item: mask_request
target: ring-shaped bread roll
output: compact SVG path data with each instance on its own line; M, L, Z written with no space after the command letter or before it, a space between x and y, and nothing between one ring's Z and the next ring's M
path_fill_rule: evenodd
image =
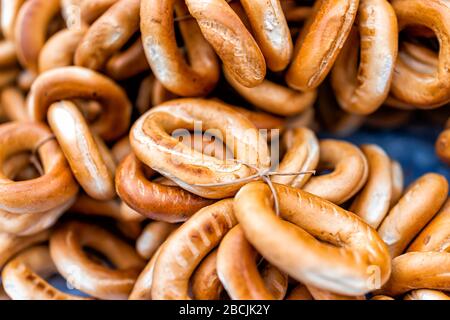
M79 29L64 29L58 32L48 39L40 52L39 59L39 71L40 73L60 67L64 67L73 65L75 51L87 30L84 27Z
M10 233L19 236L26 236L38 233L53 226L57 221L73 204L75 200L75 196L58 207L42 212L34 212L23 214L12 213L4 210L0 210L0 232Z
M428 251L439 251L450 252L450 200L447 199L446 203L443 206L439 212L423 230L419 234L408 248L407 252Z
M365 156L368 162L369 172L368 180L363 188L352 203L349 210L359 216L368 224L373 228L377 229L390 209L390 206L392 194L393 183L392 172L392 163L385 151L376 145L362 145L361 149Z
M52 134L48 127L37 123L12 122L0 126L0 145L9 147L4 148L0 148L0 168L3 168L3 163L10 157L19 153L27 151L37 151L43 166L43 175L35 179L24 181L14 181L10 179L0 170L0 209L13 213L22 213L41 212L49 210L62 205L72 199L78 191L78 186L74 180L65 158L56 141L52 140Z
M21 64L31 72L36 73L38 72L38 61L40 52L45 43L49 25L52 19L60 10L60 0L28 0L21 7L15 23L15 31L14 40L16 44L16 48L17 56Z
M26 110L26 104L24 95L21 90L16 87L8 86L1 91L0 103L7 118L12 121L28 121L28 114Z
M221 297L224 291L224 288L221 282L217 272L217 253L218 249L215 249L209 253L207 257L203 259L193 274L191 279L192 287L192 293L195 300L220 300Z
M450 300L450 296L440 291L434 290L424 289L420 289L418 290L414 290L407 294L404 298L404 300Z
M244 86L251 87L258 85L264 80L266 73L266 65L264 57L256 41L235 12L225 0L184 0L187 6L191 15L195 18L204 36L214 49L223 62L224 66L236 80ZM252 10L256 12L266 12L270 5L265 1L251 1ZM281 45L286 46L286 42ZM270 28L263 28L267 30Z
M390 3L386 0L360 0L357 19L358 25L351 32L334 65L331 75L331 82L338 101L341 107L348 112L365 115L373 112L380 107L388 95L398 51L398 36L397 19ZM360 50L359 67L357 67L358 56L358 41Z
M262 182L252 182L241 188L234 200L235 213L247 239L266 260L302 283L335 293L352 296L365 294L374 289L369 281L371 270L377 268L380 284L384 284L389 278L391 268L389 252L386 245L374 230L355 215L321 198L300 190L278 184L274 185L280 207L280 217L276 216L272 205L270 188Z
M161 221L152 221L144 228L139 237L136 241L136 250L142 258L146 259L150 259L161 245L167 238L178 226L178 225L165 222Z
M251 26L256 41L265 58L268 68L275 72L283 70L287 67L291 59L293 51L293 44L289 28L279 0L240 0L240 3L245 11Z
M43 73L34 81L27 99L27 108L31 119L35 121L42 121L46 119L48 109L52 103L62 100L68 100L77 98L81 98L98 101L102 105L103 109L97 120L90 125L92 130L104 139L108 141L116 139L123 135L127 130L129 125L131 114L131 104L126 94L122 88L110 79L100 74L85 68L71 66L54 69Z
M153 219L172 223L185 221L197 211L206 206L211 205L214 201L203 198L189 192L177 186L166 185L148 179L149 173L157 173L147 167L146 169L144 164L138 160L134 154L129 154L121 163L118 167L116 173L116 189L120 198L132 208L144 216Z
M397 16L400 30L411 24L419 24L428 27L434 31L440 43L439 57L439 61L437 70L434 74L429 76L419 75L409 68L397 68L393 78L391 91L395 97L403 101L410 103L419 108L427 109L435 107L441 103L448 101L450 97L450 75L448 71L450 68L450 9L449 4L444 1L436 0L393 0L392 5ZM400 58L397 62L398 66L403 62Z
M135 251L134 248L115 236L111 233L95 225L76 222L69 222L56 229L50 239L50 252L53 260L58 270L67 280L74 287L95 297L103 299L126 299L131 291L133 287L137 277L144 266L144 262ZM83 251L83 247L90 247L100 252L110 259L116 269L112 269L102 265L89 258L89 256Z
M154 170L174 181L183 188L193 193L206 198L223 198L234 195L243 183L230 184L223 186L199 186L195 184L205 184L231 182L236 179L248 177L255 173L248 165L263 169L268 169L270 159L266 140L248 119L223 103L210 100L196 99L179 99L170 101L152 109L139 118L132 127L130 134L130 141L134 152L139 159ZM232 152L237 161L225 160L209 156L192 149L170 135L174 130L181 129L211 132L215 137L220 139Z
M391 296L397 296L411 290L420 289L448 290L450 286L450 253L446 252L409 252L392 259L392 271L390 279L382 288L379 292Z
M190 65L185 62L184 58L177 45L174 26L173 13L175 8L178 16L184 16L189 12L181 0L141 0L141 25L142 41L147 59L156 77L170 91L181 96L200 96L205 95L213 89L219 79L220 69L215 53L209 44L204 38L195 20L188 20L179 21L179 26L188 54Z
M266 285L261 274L257 267L257 260L260 256L245 237L241 227L237 225L225 235L219 246L217 257L217 272L222 283L231 299L236 300L275 300L277 298L283 299L286 293L288 282L287 276L285 273L282 281L277 280L272 284L279 291L275 296Z
M306 92L300 92L265 79L262 83L254 87L249 88L244 86L234 79L232 75L224 68L224 74L229 84L243 97L248 101L257 107L271 113L283 116L291 116L300 113L313 105L317 96L317 91L313 90Z
M206 255L220 242L225 235L236 223L236 219L233 212L233 199L225 199L200 210L172 234L164 244L156 262L153 275L153 282L151 290L152 299L158 300L177 299L190 299L188 291L189 287L189 281L195 269Z
M149 69L149 65L145 55L144 49L142 44L142 40L139 38L128 48L122 52L117 53L112 56L108 61L105 67L108 75L117 80L123 80L129 78Z
M6 265L2 272L2 278L3 286L7 294L14 300L86 300L86 298L61 292L49 284L44 278L56 274L57 270L51 258L49 250L47 246L37 246L28 249L17 256Z
M391 209L386 217L378 229L379 235L388 246L393 259L402 253L422 228L431 220L441 207L446 200L448 195L448 183L445 177L434 173L430 173L422 176L409 186L405 193L395 206Z
M14 256L19 252L29 247L48 240L50 231L46 230L39 233L29 236L23 236L23 237L5 233L0 233L0 271L5 264L10 258Z
M14 35L15 23L20 9L25 0L1 0L0 3L1 8L0 17L1 34L8 40L13 41L14 39Z
M327 174L311 177L302 189L336 204L340 204L351 198L354 195L364 186L368 176L368 167L367 160L359 148L348 142L330 139L320 140L319 146L320 152L320 157L319 168L333 168L332 172Z
M76 179L87 194L93 198L99 200L109 200L115 197L115 189L114 176L116 165L108 148L98 136L92 133L85 119L74 103L67 101L60 101L51 105L48 111L48 121L69 164Z
M350 32L358 10L359 0L320 0L315 2L312 13L305 23L297 40L294 57L291 65L286 75L286 80L289 86L295 89L305 91L311 90L318 87L329 73Z
M315 170L319 162L319 142L315 134L312 130L305 128L296 128L286 132L283 138L287 149L286 153L282 159L278 168L276 171L279 173L291 173ZM285 176L281 175L272 177L271 180L276 183L288 185L295 188L301 188L310 179L311 175L307 174L303 174L296 176Z
M119 0L114 4L91 25L84 36L76 50L74 59L76 65L95 70L101 69L106 63L109 58L126 44L133 34L139 30L139 18L140 0Z

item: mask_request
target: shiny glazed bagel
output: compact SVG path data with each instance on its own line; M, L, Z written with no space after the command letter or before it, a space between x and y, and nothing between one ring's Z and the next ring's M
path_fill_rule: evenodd
M109 200L115 197L115 191L114 176L116 168L113 158L109 150L102 140L96 135L92 133L85 119L74 103L62 100L51 105L48 111L48 121L69 164L75 177L87 194L92 197L99 200Z
M298 189L276 184L275 188L280 206L280 217L276 216L272 207L271 194L269 187L262 182L254 182L243 186L234 199L234 208L236 216L248 240L265 259L302 283L339 294L354 296L364 294L375 289L370 282L370 270L375 267L379 272L381 286L388 280L391 268L388 249L374 229L366 224L357 216L323 199Z
M78 186L73 178L69 167L56 141L52 140L52 133L45 125L34 123L11 122L0 126L0 145L8 147L0 148L0 167L3 168L3 163L10 157L19 153L29 151L37 151L42 163L44 174L36 179L24 181L14 181L10 179L0 170L0 209L11 213L22 214L37 212L42 212L53 209L66 203L73 198L78 191Z
M47 246L37 246L28 249L21 253L12 260L3 268L2 275L3 286L8 296L15 300L86 300L86 298L81 297L64 293L51 286L44 278L48 277L57 273L57 271L51 257Z
M115 3L90 26L75 52L75 65L84 67L95 70L101 69L106 63L108 59L116 52L123 47L133 34L139 30L139 18L140 0L120 0Z
M323 81L331 69L349 34L356 16L358 9L359 0L319 0L314 3L313 12L305 23L297 40L295 47L295 55L286 75L286 80L289 86L298 90L307 91L318 87Z
M77 222L69 222L56 229L50 239L50 250L52 258L59 272L76 288L98 298L107 299L126 299L134 285L136 279L139 273L144 266L144 262L132 247L109 232L101 228L94 225ZM102 265L89 257L83 250L84 247L91 247L105 255L112 262L116 269L112 269Z
M287 275L283 273L283 277L275 280L272 284L272 288L276 288L277 294L273 294L266 285L257 267L257 261L259 255L247 240L241 227L237 225L226 234L219 247L217 257L217 272L222 283L232 300L276 300L276 298L283 299L286 293L288 282Z
M288 173L303 172L316 169L319 162L319 142L314 132L306 128L296 128L286 132L283 138L287 149L286 153L282 159L277 170L278 173ZM276 183L288 185L295 188L301 188L310 179L311 175L309 174L303 174L296 176L285 176L281 175L272 177L271 180Z
M375 145L363 145L361 147L362 151L367 159L369 168L369 176L366 184L354 200L349 210L359 216L368 224L373 228L377 229L390 209L390 206L393 189L392 182L393 184L392 171L392 165L391 161L383 149Z
M141 39L138 39L128 48L122 52L117 53L112 56L108 61L105 67L108 75L114 79L119 80L123 80L129 78L149 69L150 68L147 60L145 54Z
M450 75L448 71L450 67L450 5L447 1L435 0L393 0L392 5L397 16L400 30L411 24L425 26L433 30L440 43L438 70L432 75L426 76L422 74L418 74L408 68L397 68L393 78L391 91L395 97L403 101L408 102L419 108L428 109L447 101L450 99ZM396 62L401 65L401 59Z
M397 19L390 3L386 0L360 0L357 19L357 26L352 31L334 65L331 78L334 91L341 107L348 112L365 115L373 112L378 109L387 97L389 92L398 50L398 36ZM360 64L357 68L358 42L360 42Z
M450 129L447 129L440 133L440 134L437 140L436 141L435 147L437 156L444 162L448 164L450 164Z
M209 253L206 258L204 258L196 269L192 276L191 280L192 286L192 292L194 299L199 300L220 300L221 296L224 291L224 288L217 273L217 249L215 249Z
M182 0L142 0L140 8L142 41L148 61L156 77L168 90L181 96L200 96L205 95L213 89L219 79L220 69L217 59L210 45L204 38L195 20L184 20L179 22L180 31L184 40L190 64L186 63L184 58L177 46L173 17L174 8L179 16L189 14Z
M392 273L388 282L382 287L381 292L391 296L396 296L412 290L426 288L426 289L447 290L450 286L450 275L448 271L450 270L450 253L446 252L409 252L392 259Z
M48 39L40 52L38 64L39 66L39 74L49 70L73 65L75 51L86 32L85 28L75 28L73 29L64 29L58 32Z
M431 221L420 233L408 248L407 252L427 251L450 252L450 200L447 200L438 213Z
M329 139L321 140L319 144L320 156L319 169L332 169L332 173L311 177L302 189L336 204L340 204L351 198L354 195L363 187L367 179L369 170L367 160L359 148L347 142Z
M236 219L233 212L233 199L225 199L200 210L172 234L163 245L155 264L153 275L153 282L151 288L151 297L156 300L169 299L190 299L188 291L189 284L189 280L194 271L201 261L214 247L218 245L227 232L236 224Z
M433 217L438 211L447 198L448 194L448 181L442 176L437 174L429 173L421 177L412 184L394 207L390 211L380 226L378 230L379 235L388 246L391 254L393 258L401 254L418 233Z
M434 290L422 289L418 289L420 290L414 290L412 291L404 297L404 300L450 300L450 296L440 291Z
M305 92L300 92L284 86L277 84L266 79L259 85L250 88L243 85L236 81L227 69L224 67L223 72L229 84L243 97L257 107L271 113L283 116L289 116L297 114L311 107L314 103L317 97L317 91L313 90Z
M149 173L155 173L152 169L146 168L144 164L138 160L134 154L129 154L121 163L116 171L116 190L121 199L132 208L144 216L152 219L174 223L175 222L181 222L186 220L200 209L213 203L213 201L208 199L203 198L189 192L177 186L166 185L158 182L149 180Z
M53 17L57 14L60 9L60 0L31 0L29 1L25 1L21 7L15 23L15 32L14 39L16 47L17 56L21 64L27 68L30 72L37 73L38 71L38 61L40 52L46 40L47 31Z
M255 174L251 168L241 163L232 161L226 161L209 156L192 149L170 135L175 129L194 130L201 122L203 132L211 129L220 134L223 142L228 146L233 145L231 150L238 161L255 166L261 169L267 169L270 161L267 143L254 126L247 118L222 103L210 100L196 99L180 99L170 101L152 109L139 118L132 127L130 134L130 141L134 152L138 158L148 166L174 181L183 188L191 192L206 198L222 198L234 195L243 183L225 186L213 187L194 186L198 184L204 184L228 182Z
M48 109L52 103L62 100L67 100L77 98L90 99L98 101L102 105L103 109L97 120L91 124L92 130L106 140L113 140L118 138L124 134L128 128L131 114L131 105L123 89L107 77L88 69L73 66L59 68L42 73L33 83L32 87L27 100L27 108L31 119L35 121L42 121L46 118Z
M147 260L151 258L162 244L167 238L178 226L178 225L165 222L161 221L152 221L145 227L139 237L136 241L136 250L142 258L147 259Z
M195 18L206 40L211 44L215 51L231 74L238 82L247 87L252 87L258 85L264 80L266 73L266 65L265 60L260 48L255 40L239 17L225 0L184 0L187 6L191 15ZM269 4L265 1L244 1L252 4L252 11L247 12L248 15L256 15L262 12L268 12L273 14L274 28L284 27L284 24L276 24L275 19L279 18L278 13L275 15L274 7ZM267 30L265 27L263 30L258 29L259 32ZM269 1L274 3L279 1ZM247 9L251 6L247 4ZM281 45L285 46L286 42Z

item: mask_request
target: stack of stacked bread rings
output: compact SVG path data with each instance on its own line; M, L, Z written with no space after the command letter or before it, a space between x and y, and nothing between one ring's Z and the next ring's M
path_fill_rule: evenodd
M0 299L90 300L95 299L166 300L170 299L235 300L450 300L450 216L449 183L443 175L429 172L405 187L402 166L377 144L356 145L338 138L365 125L393 128L407 123L414 112L422 112L429 120L450 118L445 106L450 103L450 3L439 0L317 0L310 6L295 0L0 0ZM450 166L450 120L435 143L437 157ZM57 274L76 292L54 288L49 278ZM319 138L324 130L330 133L326 139Z

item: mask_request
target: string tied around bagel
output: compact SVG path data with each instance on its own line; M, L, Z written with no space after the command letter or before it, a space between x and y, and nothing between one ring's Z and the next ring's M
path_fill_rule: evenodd
M34 149L32 151L30 157L30 162L36 169L40 175L44 175L44 169L43 169L38 157L38 153L40 148L47 143L51 141L56 140L56 136L55 135L51 135L47 137L38 142Z
M280 214L279 207L279 203L277 193L270 178L272 176L296 176L308 174L315 175L317 170L311 170L295 172L288 172L284 173L270 170L270 168L266 169L262 169L252 164L246 163L240 160L236 159L229 159L226 161L232 161L238 164L244 165L256 171L256 173L247 177L241 178L231 181L214 183L200 184L191 184L192 186L203 187L215 187L228 186L243 183L249 182L260 179L265 182L268 186L273 196L276 215L279 216Z

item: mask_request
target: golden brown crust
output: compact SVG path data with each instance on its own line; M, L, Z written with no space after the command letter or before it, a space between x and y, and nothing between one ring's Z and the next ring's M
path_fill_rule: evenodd
M3 286L8 296L15 300L83 300L88 299L77 296L64 293L53 287L44 280L43 277L52 275L58 272L52 260L47 246L37 246L28 249L20 254L6 265L2 272L2 276Z
M138 39L128 48L122 52L117 53L112 56L108 61L105 68L108 75L114 79L121 80L129 78L149 69L149 65L145 55L141 39Z
M39 147L38 153L43 166L44 174L38 178L25 181L11 181L0 169L0 209L19 214L41 212L53 209L66 203L74 197L78 190L78 186L73 179L71 172L65 159L56 141L50 140L52 136L51 131L45 126L41 124L26 122L12 122L0 126L0 145L7 145L7 148L0 148L0 168L3 168L3 164L9 157L24 151L32 151ZM47 142L42 144L43 140Z
M262 254L264 258L302 283L335 293L352 296L364 294L374 289L374 285L382 285L388 280L390 272L390 257L386 246L376 232L355 215L323 199L298 189L294 189L286 186L275 184L275 188L280 206L280 217L288 221L283 220L276 216L271 204L271 194L268 186L260 182L252 182L241 188L234 200L235 213L248 241ZM377 269L379 277L379 284L370 284L370 274L372 269ZM318 237L320 241L313 237Z
M450 268L450 253L444 252L409 252L394 258L392 262L392 273L388 282L380 289L380 293L392 296L397 296L408 291L421 288L441 290L448 290L450 283L450 275L448 271Z
M383 149L382 149L376 145L363 145L361 147L362 151L367 159L369 168L369 174L368 179L364 187L360 192L352 203L349 210L362 218L367 223L374 228L377 229L380 224L389 211L392 194L392 185L393 179L391 175L391 170L392 168L391 161Z
M264 169L268 168L270 160L266 140L248 119L225 104L211 100L197 99L180 99L167 102L150 110L135 122L130 133L130 140L133 150L138 158L147 165L175 182L185 189L200 196L213 199L222 198L234 195L242 183L223 186L196 186L200 184L227 182L252 175L254 170L238 162L226 161L204 154L192 149L173 137L169 133L181 128L188 134L188 130L192 130L201 123L202 128L196 130L206 131L214 128L214 134L220 133L220 139L224 144L230 146L233 142L233 155L239 161Z
M151 258L162 244L167 238L178 226L177 224L171 224L166 222L160 221L153 221L148 223L141 233L136 241L136 250L142 258L147 259L147 260Z
M58 12L60 9L60 0L32 0L30 1L26 1L21 7L15 23L15 34L14 38L16 45L17 56L21 64L26 68L33 72L37 73L38 69L38 61L40 52L46 40L47 30L52 19Z
M179 22L180 31L185 43L190 64L186 63L182 54L179 50L176 43L173 16L174 8L179 16L183 16L189 13L183 1L173 0L143 0L141 4L141 23L142 41L147 58L153 72L160 82L169 90L181 96L203 96L210 92L218 82L220 70L217 59L211 47L202 35L200 29L195 20L186 19Z
M112 55L123 47L126 43L139 28L139 16L140 0L120 0L115 3L99 18L90 27L77 48L75 54L75 64L84 67L95 70L101 69Z
M225 0L185 0L187 6L191 15L195 18L206 40L210 43L233 77L244 86L251 87L258 85L263 81L266 74L266 65L264 57L257 43L238 16ZM261 4L259 0L257 4Z
M135 251L134 248L107 231L94 225L76 222L70 222L61 226L55 230L50 239L50 250L52 258L58 270L68 281L72 286L93 296L104 299L126 299L133 287L137 276L144 266L144 262ZM95 249L109 258L117 269L112 269L104 266L94 261L83 251L83 247L90 247Z
M401 254L406 248L410 242L418 233L433 217L438 211L447 198L448 192L448 183L444 176L436 174L430 173L418 178L414 183L410 185L405 193L396 205L391 209L379 228L378 232L380 236L386 243L393 258Z
M240 84L225 67L223 71L228 83L244 98L255 106L268 112L283 116L291 116L300 113L313 105L317 96L317 91L313 90L305 92L300 92L284 86L277 84L266 79L259 85L250 88Z
M122 162L117 169L116 174L116 190L121 199L132 208L144 216L152 219L174 223L175 222L181 222L186 220L200 209L213 203L212 200L206 199L193 194L177 186L170 186L149 180L146 176L149 170L146 170L145 165L137 159L134 154L130 154Z
M441 209L431 221L421 232L415 239L409 247L407 251L409 252L420 251L429 251L450 252L450 200L447 200Z
M393 79L391 91L395 97L403 101L408 102L419 108L427 109L432 108L447 102L450 98L449 90L450 86L450 77L448 71L450 67L450 15L450 8L448 2L437 0L396 0L391 2L398 19L399 30L410 24L423 25L433 30L440 42L439 61L437 72L432 75L425 76L409 68L396 68ZM399 67L403 62L400 58L396 63Z
M103 109L97 120L91 124L91 129L107 141L116 139L124 134L128 128L131 114L131 105L123 89L107 77L85 68L71 66L59 68L42 73L33 83L32 87L27 100L27 108L31 119L35 121L41 121L45 119L47 114L48 109L52 103L62 100L68 100L76 98L82 98L90 100L97 100L102 105Z
M213 251L208 254L206 258L204 258L196 269L191 278L192 291L194 299L199 300L220 300L224 289L217 272L217 254L218 250L214 249Z
M10 234L4 233L0 233L0 271L5 264L9 260L13 257L18 253L29 247L48 240L49 236L49 231L46 230L36 234L29 236L24 236L22 237Z
M306 22L296 43L294 59L286 75L286 82L293 88L299 90L310 90L318 87L325 78L331 69L350 31L357 13L359 0L320 0L315 2L313 12Z
M373 112L380 107L388 95L398 51L398 34L397 21L393 8L387 0L361 0L358 10L358 26L353 29L334 65L331 80L336 97L341 107L348 112L365 115ZM360 63L357 67L358 42L360 42Z
M87 30L84 28L64 29L58 32L48 39L40 52L39 59L39 71L40 73L60 67L64 67L73 65L74 55L75 51L84 35Z
M96 135L92 133L87 123L82 114L72 102L64 100L51 105L48 111L48 121L69 164L76 179L87 194L93 198L99 200L110 200L116 196L115 190L114 177L116 167L110 151L101 139Z
M320 141L319 147L320 151L320 157L319 168L333 169L332 173L311 177L303 188L306 191L337 204L340 204L351 198L354 195L364 186L368 176L368 167L367 160L359 148L347 142L343 141L328 139Z
M199 211L171 235L164 244L156 262L153 278L151 293L152 298L157 300L166 299L189 299L188 289L189 285L189 280L195 269L206 255L216 246L217 246L224 236L236 223L233 211L233 199L226 199L204 208Z
M231 299L236 300L274 300L275 297L266 285L257 266L257 260L260 256L245 237L241 227L237 225L225 235L219 246L217 258L217 272L222 283ZM284 294L279 294L276 296L283 298L287 288L287 275L285 275L281 282L277 278L275 287Z

